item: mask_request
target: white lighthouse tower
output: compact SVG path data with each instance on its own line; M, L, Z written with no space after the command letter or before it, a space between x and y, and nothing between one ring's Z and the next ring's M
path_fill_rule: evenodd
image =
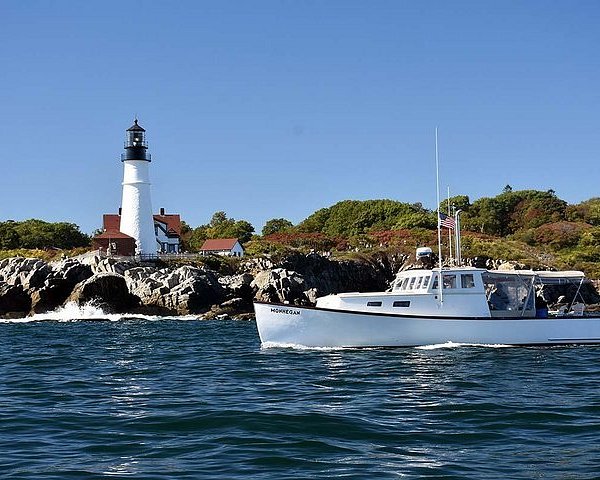
M157 256L157 244L152 209L150 188L149 169L151 158L145 137L145 129L138 125L139 120L135 119L134 125L127 129L126 134L125 151L121 157L124 167L122 201L121 208L120 231L134 238L136 242L136 254L146 256Z

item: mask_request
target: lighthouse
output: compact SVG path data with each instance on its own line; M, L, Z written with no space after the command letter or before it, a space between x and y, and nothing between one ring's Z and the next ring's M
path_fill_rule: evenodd
M145 129L140 126L136 117L134 124L126 132L126 138L124 152L121 156L124 168L123 173L121 214L119 231L135 239L136 245L136 254L147 256L157 256L157 243L152 208L150 187L149 168L151 160L145 136Z

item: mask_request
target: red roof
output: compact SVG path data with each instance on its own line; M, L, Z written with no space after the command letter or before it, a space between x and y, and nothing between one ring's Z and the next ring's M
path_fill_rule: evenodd
M134 238L117 230L109 230L95 236L94 238L97 239L107 238L112 239L121 239L125 238L134 240L132 239Z
M179 214L169 214L161 215L157 214L152 216L155 220L167 225L167 231L175 234L181 237L181 220ZM120 227L120 222L121 216L118 214L103 214L103 229L106 231L119 231Z
M167 230L172 231L179 236L181 236L181 222L179 214L169 214L161 215L157 214L152 217L156 220L167 225Z
M200 250L205 251L223 251L228 250L226 251L232 250L238 240L237 238L228 238L226 239L209 239L204 242Z

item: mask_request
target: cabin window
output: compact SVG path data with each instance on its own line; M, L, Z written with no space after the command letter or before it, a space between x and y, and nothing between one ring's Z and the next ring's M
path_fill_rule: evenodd
M404 278L402 282L401 289L401 290L405 290L407 288L407 284L409 280L409 278Z
M430 279L430 276L425 276L423 279L423 281L421 287L422 288L424 289L428 287Z
M432 286L432 290L437 290L438 288L438 274L434 274L433 279Z
M454 274L443 274L443 288L446 289L455 289L456 287L456 275Z
M485 288L490 310L511 310L516 311L531 310L535 309L534 300L535 295L532 294L532 289L533 277L525 275L484 272L482 278Z
M410 301L394 301L393 303L393 307L410 307Z
M412 290L415 283L416 277L412 277L410 280L410 282L408 288L410 290Z
M368 303L367 301L367 306L375 307L379 307L382 306L382 302L380 301L369 301Z
M464 288L473 288L475 287L474 276L473 274L462 274L461 277L461 287Z
M423 277L417 277L414 287L414 289L418 289L420 288Z

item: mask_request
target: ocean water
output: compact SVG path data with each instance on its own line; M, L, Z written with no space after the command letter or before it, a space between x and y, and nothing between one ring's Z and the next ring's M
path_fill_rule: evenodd
M89 307L0 324L0 478L5 479L292 479L311 478L600 479L600 347L515 348L498 346L439 345L421 348L341 350L261 349L254 321L207 321L190 318L120 318Z

